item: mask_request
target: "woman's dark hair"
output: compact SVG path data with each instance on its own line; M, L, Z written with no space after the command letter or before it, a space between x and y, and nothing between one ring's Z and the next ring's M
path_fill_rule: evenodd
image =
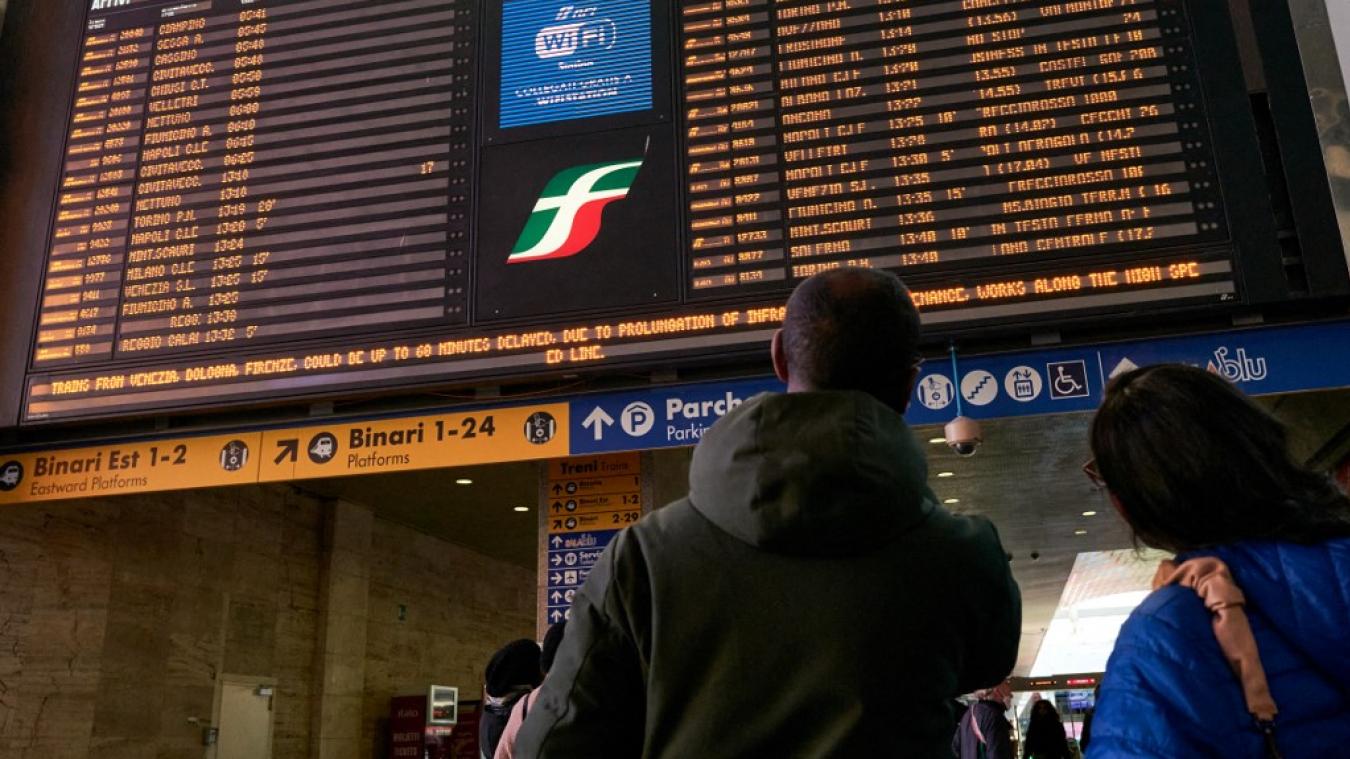
M1311 543L1350 534L1350 501L1329 479L1295 463L1288 452L1285 427L1225 380L1201 369L1178 365L1159 365L1131 371L1116 378L1107 389L1105 399L1092 424L1091 445L1101 477L1120 504L1138 542L1177 552L1256 539Z
M1061 717L1051 701L1043 699L1033 704L1023 749L1024 759L1067 759L1071 757Z

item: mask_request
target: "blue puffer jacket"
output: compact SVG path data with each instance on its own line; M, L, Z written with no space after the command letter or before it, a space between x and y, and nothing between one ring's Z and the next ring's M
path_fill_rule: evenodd
M1171 585L1151 594L1123 626L1108 664L1094 721L1089 759L1125 757L1259 759L1265 755L1263 741L1247 711L1240 686L1226 662L1213 635L1210 616L1192 590ZM1350 539L1339 539L1312 546L1263 542L1243 543L1183 556L1214 555L1226 562L1247 599L1246 609L1278 711L1275 739L1285 759L1350 758Z

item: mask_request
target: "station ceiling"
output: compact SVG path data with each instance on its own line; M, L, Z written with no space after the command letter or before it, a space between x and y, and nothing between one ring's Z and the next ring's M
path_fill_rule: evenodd
M985 443L974 457L959 458L943 444L927 442L942 435L940 427L915 428L929 455L931 485L940 500L957 499L947 509L986 516L997 525L1023 594L1024 616L1023 644L1015 674L1028 675L1079 554L1132 548L1130 535L1103 495L1094 489L1080 469L1089 456L1087 436L1092 414L1080 413L988 421L984 423ZM539 473L536 463L520 463L312 481L297 484L315 494L367 504L384 517L507 562L534 569L538 547L536 540ZM1269 397L1260 401L1291 426L1291 445L1297 457L1325 468L1350 451L1350 390ZM676 478L669 487L676 487L688 465L689 450L656 451L656 468ZM517 505L530 507L528 512L515 512ZM455 484L466 478L473 484Z

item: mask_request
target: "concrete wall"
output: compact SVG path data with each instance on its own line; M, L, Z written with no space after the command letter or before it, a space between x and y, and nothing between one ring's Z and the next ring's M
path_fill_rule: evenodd
M49 757L202 757L201 730L188 719L211 721L217 674L255 675L276 678L275 756L280 759L306 756L318 597L316 575L321 504L280 491L250 488L124 499L88 500L34 507L8 507L0 512L0 756Z
M274 758L384 756L383 738L376 728L391 695L416 692L429 681L462 686L472 699L486 659L499 643L532 630L533 574L372 517L368 510L348 504L342 521L333 506L283 487L250 487L0 508L0 757L201 759L206 755L195 719L210 723L219 674L274 678ZM367 548L366 554L329 550L335 539ZM357 533L334 537L334 524ZM408 607L400 622L398 604Z
M533 637L535 625L535 574L525 568L485 559L481 555L389 522L377 521L374 527L366 645L363 742L373 750L362 755L384 757L384 724L391 696L423 693L429 683L458 686L462 700L480 699L485 666L493 653L510 639Z

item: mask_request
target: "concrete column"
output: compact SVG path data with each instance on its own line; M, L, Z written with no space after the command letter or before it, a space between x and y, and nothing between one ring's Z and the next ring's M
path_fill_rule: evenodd
M373 513L364 506L336 500L328 505L321 565L318 640L316 648L316 696L313 719L311 756L317 759L357 759L360 755L365 677Z

